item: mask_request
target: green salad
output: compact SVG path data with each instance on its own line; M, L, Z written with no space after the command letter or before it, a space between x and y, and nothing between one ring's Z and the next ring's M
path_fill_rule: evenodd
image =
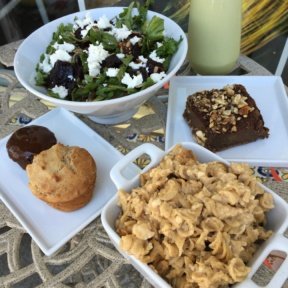
M71 101L99 101L117 98L137 92L146 88L163 79L166 75L172 57L177 50L182 39L181 37L177 40L165 35L163 19L154 15L148 22L147 17L149 2L142 6L137 2L132 2L129 7L123 9L122 13L110 20L104 15L97 19L92 19L88 13L83 19L74 18L74 23L60 24L53 34L52 40L46 50L41 56L36 68L36 84L46 87L50 96Z

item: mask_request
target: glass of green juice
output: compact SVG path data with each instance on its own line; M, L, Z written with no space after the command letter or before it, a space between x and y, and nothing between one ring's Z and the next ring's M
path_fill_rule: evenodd
M188 55L191 66L196 73L206 75L224 75L230 73L235 66L240 53L242 9L241 8L241 0L191 0L190 5L189 24L188 28L189 50Z

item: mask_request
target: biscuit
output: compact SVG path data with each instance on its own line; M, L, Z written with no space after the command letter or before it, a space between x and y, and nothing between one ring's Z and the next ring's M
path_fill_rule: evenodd
M87 150L76 146L66 146L59 143L35 156L32 163L26 167L29 180L29 186L33 194L37 197L53 207L65 211L71 211L82 207L90 201L93 193L96 179L96 164L93 158Z
M90 193L88 193L84 194L72 200L65 202L61 202L53 203L45 202L49 205L59 210L65 211L67 212L76 210L81 208L87 204L91 199L93 195L93 192L92 189Z

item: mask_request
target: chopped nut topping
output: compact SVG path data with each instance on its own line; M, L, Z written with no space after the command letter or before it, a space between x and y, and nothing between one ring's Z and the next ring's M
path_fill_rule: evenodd
M248 114L250 111L250 107L247 105L242 107L239 109L239 114L245 116L243 115L248 115Z
M223 113L223 114L228 116L232 114L230 113L233 111L229 110L225 110Z
M198 108L199 112L203 113L203 117L208 121L210 130L215 133L225 133L229 131L233 132L237 131L237 122L244 118L247 118L250 112L254 111L254 107L250 107L246 100L249 98L241 94L241 90L237 89L232 85L228 85L221 89L215 89L198 92L194 95L193 99L194 105ZM203 135L198 136L196 132L196 136L200 139L199 141L205 142L202 137L206 135Z
M231 132L237 132L237 128L238 127L234 126L231 128Z
M196 138L197 140L200 144L204 144L205 143L207 139L204 132L200 130L196 131Z
M227 94L231 96L235 94L234 89L233 91L233 86L226 85L228 86L224 87L224 88L227 92Z

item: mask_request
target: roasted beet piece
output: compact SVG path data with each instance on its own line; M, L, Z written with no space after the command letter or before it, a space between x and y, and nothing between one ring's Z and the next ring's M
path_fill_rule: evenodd
M143 79L143 81L146 81L148 77L148 72L147 74L146 68L142 67L141 66L139 70L142 75Z
M82 63L81 59L79 55L77 55L76 57L75 55L73 67L74 71L73 71L74 73L73 74L76 79L80 79L80 80L84 79L84 75Z
M114 54L113 54L109 56L102 62L102 66L104 67L111 68L119 68L122 63L122 61Z
M131 52L131 53L133 56L134 60L138 59L138 58L141 54L141 46L137 43L134 45L132 45Z
M83 50L88 48L91 43L90 41L82 41L82 37L81 33L82 29L79 27L74 33L75 37L80 40L77 45L82 49L83 49Z
M73 65L70 63L58 60L55 64L50 73L47 79L47 86L48 88L52 88L56 85L60 86L64 86L66 88L70 91L72 90L75 84L74 75Z
M142 46L141 39L140 41L136 43L133 46L132 44L131 51L132 56L133 54L134 60L138 59L138 58L141 54L141 50ZM142 40L142 35L140 33L134 32L133 33L129 35L129 39L130 39L136 36L137 37L141 38Z
M164 71L164 69L163 64L155 61L149 58L148 59L147 63L148 73L149 75L153 73L159 73L163 71Z
M82 37L81 33L82 29L79 27L74 33L75 37L80 40L82 39Z

